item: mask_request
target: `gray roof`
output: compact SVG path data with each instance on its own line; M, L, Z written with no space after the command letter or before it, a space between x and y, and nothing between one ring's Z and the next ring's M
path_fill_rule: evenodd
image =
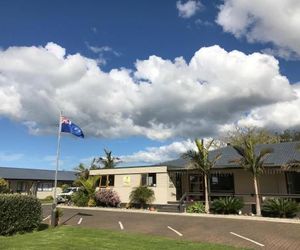
M299 141L295 142L286 142L274 144L260 144L256 146L255 150L258 152L265 148L269 148L274 151L266 157L265 164L266 167L272 167L272 166L276 167L281 166L285 164L291 160L300 160L300 152L298 149L300 145ZM241 158L237 153L232 146L226 146L226 147L211 151L210 150L209 157L212 158L221 153L222 155L220 159L216 162L215 168L235 168L240 167L231 161ZM180 158L178 159L161 163L163 165L168 166L168 169L186 169L189 162L186 160Z
M32 169L20 168L0 167L0 178L8 179L21 180L54 180L55 175L55 171L53 170ZM76 172L72 171L58 171L58 180L61 181L74 181L76 178Z

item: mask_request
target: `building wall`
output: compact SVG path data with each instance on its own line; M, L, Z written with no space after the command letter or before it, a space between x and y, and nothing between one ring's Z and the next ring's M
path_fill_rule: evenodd
M122 203L129 203L130 199L129 197L132 190L136 187L140 186L141 182L142 174L149 173L156 173L156 187L149 187L154 191L155 199L153 202L155 204L167 204L168 201L176 201L176 190L173 184L170 179L167 171L167 167L163 166L159 166L157 167L145 167L127 168L109 169L91 170L90 175L115 175L114 187L109 187L117 192L120 197Z
M43 183L43 181L39 181L40 182L35 181L21 180L8 180L9 186L13 193L19 193L24 195L28 195L31 194L30 189L31 188L33 183L37 184L38 183ZM51 188L51 190L41 191L36 190L36 197L40 199L43 199L47 197L48 196L54 196L54 188ZM20 183L20 182L24 183L25 190L19 191L18 190L18 183ZM59 194L63 191L62 190L59 186L57 189L57 194ZM46 183L52 182L50 181L44 181Z

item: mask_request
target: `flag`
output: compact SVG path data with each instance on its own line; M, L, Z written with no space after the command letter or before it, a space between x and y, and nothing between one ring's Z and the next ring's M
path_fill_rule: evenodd
M72 134L78 137L80 137L84 138L84 136L83 132L80 127L73 123L67 118L62 116L61 119L61 132L71 133Z

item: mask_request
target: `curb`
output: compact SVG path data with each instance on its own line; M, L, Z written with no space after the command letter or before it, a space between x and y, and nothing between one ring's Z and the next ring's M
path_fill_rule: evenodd
M282 219L278 218L260 217L253 216L233 215L227 215L205 214L195 214L183 213L161 212L145 210L124 209L116 208L110 208L88 207L82 207L68 206L58 205L57 207L65 209L85 210L96 211L114 212L125 213L138 213L156 215L164 215L192 217L210 218L217 219L227 219L244 220L253 221L270 222L281 223L300 224L300 218L294 219Z

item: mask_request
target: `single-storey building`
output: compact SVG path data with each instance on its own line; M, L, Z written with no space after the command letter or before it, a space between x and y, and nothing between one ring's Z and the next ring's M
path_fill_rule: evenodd
M53 170L34 169L20 168L0 167L0 178L4 179L8 182L10 190L14 193L33 195L38 198L42 199L48 196L54 196L54 183L55 171ZM72 185L72 184L76 178L76 172L72 171L58 171L58 186L61 186L63 184L67 184ZM58 195L61 191L61 187L57 189Z
M105 169L91 170L89 175L97 175L101 177L99 188L111 188L119 194L122 203L128 203L130 194L133 188L142 185L146 185L153 189L155 196L154 204L164 205L167 204L182 203L183 201L200 200L204 200L204 182L203 177L199 171L195 170L189 162L181 158L152 166L119 167L112 169ZM263 173L259 178L259 193L262 200L268 197L288 197L300 200L300 168L295 167L287 169L282 168L291 160L300 160L299 142L286 142L275 144L262 144L256 146L257 152L265 148L270 148L274 151L265 159L265 168ZM213 199L217 197L228 196L233 196L242 197L248 210L254 209L255 202L253 180L250 173L232 161L240 157L231 145L210 152L211 159L220 152L222 156L217 162L211 173L210 180L210 198Z

